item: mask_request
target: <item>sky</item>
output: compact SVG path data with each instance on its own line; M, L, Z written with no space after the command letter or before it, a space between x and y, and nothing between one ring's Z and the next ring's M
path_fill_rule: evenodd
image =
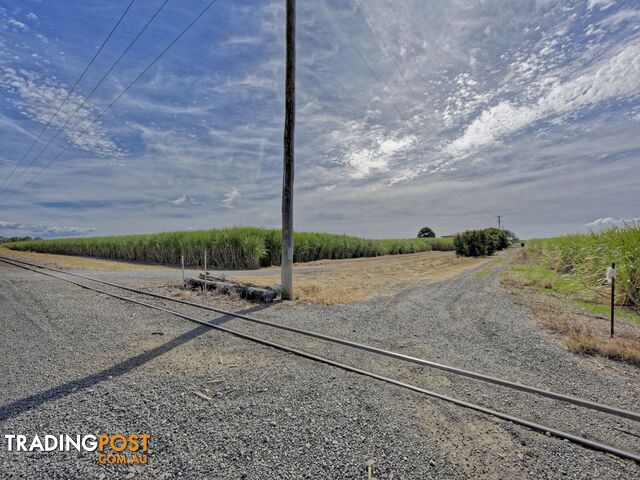
M503 0L297 0L297 95L295 209L295 230L345 233L375 238L413 237L426 224L442 235L495 225L500 214L504 226L524 238L557 235L618 224L640 218L640 4L634 0ZM73 86L131 1L1 1L0 15L0 235L72 236L141 233L248 225L280 227L284 101L284 0L219 0L120 97L122 93L208 4L210 0L135 0L79 84ZM111 67L161 5L159 12L123 57ZM28 150L58 110L32 150Z

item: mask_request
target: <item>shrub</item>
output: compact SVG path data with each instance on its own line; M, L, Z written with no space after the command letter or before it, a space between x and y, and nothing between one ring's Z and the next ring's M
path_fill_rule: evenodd
M496 251L502 250L508 247L510 243L508 239L507 235L504 230L499 229L493 227L485 229L485 230L489 244L488 249L492 251L490 254Z
M488 254L488 241L486 232L483 230L468 230L455 236L454 241L455 250L457 255L470 257L471 256L480 256Z
M435 238L436 236L434 230L429 227L424 227L419 230L417 237L420 238Z
M476 256L491 255L497 251L503 250L509 246L509 241L506 233L502 230L493 227L481 230L469 230L456 235L454 239L454 245L457 255L462 256Z

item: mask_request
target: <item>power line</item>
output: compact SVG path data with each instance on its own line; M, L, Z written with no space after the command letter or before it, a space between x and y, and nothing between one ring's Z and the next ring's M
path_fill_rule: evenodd
M407 37L402 29L401 22L390 0L385 0L386 3L391 11L399 30L401 36L404 41L406 48L410 55L421 77L424 84L426 89L429 85L423 70L419 63ZM480 200L478 193L474 190L475 186L470 190L477 200ZM474 180L471 177L470 182L474 185ZM459 156L457 149L454 148ZM434 129L431 130L435 133Z
M54 113L50 117L36 138L32 142L23 156L16 164L13 169L0 185L0 192L7 181L15 172L19 166L26 158L33 148L38 142L53 120L58 114L77 87L79 83L84 77L89 69L105 46L132 6L135 0L131 0L130 2L113 27L94 55L84 69Z
M324 3L330 15L334 21L340 28L345 36L364 63L372 76L380 85L384 90L386 87L382 81L374 71L365 57L358 47L355 41L341 23L337 20L330 7L327 0L325 0ZM372 24L371 21L364 11L362 5L358 4L360 8L372 29L376 32L385 51L394 63L400 75L412 94L417 97L417 95L413 90L409 84L379 33ZM404 118L405 116L400 110L397 104L392 99L392 105L398 114L400 120L406 121L408 126L411 126L410 121ZM446 185L454 196L460 196L448 179L444 178L443 179ZM435 130L431 125L427 119L426 121L427 125L429 125L433 133L436 134Z
M382 36L372 20L367 13L362 4L359 0L354 0L358 6L370 27L377 36L379 40L381 45L391 60L403 81L407 86L412 94L417 97L418 96L409 83L406 79L395 58L391 53Z
M403 81L413 96L417 98L418 96L408 81L394 56L388 47L383 37L370 16L368 14L360 0L354 0L358 6L370 27L377 36L382 47L391 60L395 68L398 72ZM427 117L425 117L425 122L433 134L437 136L437 132ZM460 154L456 147L451 143L454 151L459 158ZM473 189L469 190L475 195L478 200L480 200L477 193ZM428 83L423 75L423 79L425 82L425 87L428 88ZM414 60L417 66L417 61L414 57ZM444 180L449 183L447 179Z
M378 75L377 75L364 55L358 47L355 41L351 35L337 19L330 7L327 0L324 0L325 7L334 21L339 27L367 68L372 77L375 79L384 90L386 87ZM397 104L392 99L391 103L398 114L400 121L406 120L408 124L408 120L404 119L404 114L400 110Z
M380 78L375 72L358 46L353 37L338 20L334 14L327 0L324 0L325 7L335 23L338 25L342 32L356 52L367 68L367 69L376 82L385 90L386 86ZM405 114L401 112L396 102L391 99L391 103L398 115L398 119L402 122L406 122L409 127L411 126L410 119L405 118ZM444 179L447 186L454 195L457 195L449 181Z
M157 55L151 63L132 81L128 85L106 108L102 110L98 116L74 139L70 145L68 145L54 157L24 184L22 188L26 187L30 182L34 180L45 170L59 158L78 140L87 133L90 128L124 95L128 92L131 87L151 68L207 11L215 4L217 0L211 0L204 8L181 32L176 38L163 49L161 53ZM0 199L1 202L17 192L9 192L9 195Z
M406 45L407 50L410 54L419 72L426 87L428 87L428 83L426 77L422 68L421 68L416 56L411 48L410 43L402 28L400 20L390 0L385 0L398 26L399 31ZM526 54L525 58L528 57L536 44L536 42L532 42L532 43ZM554 4L545 10L542 15L543 16L550 12L556 5ZM409 22L416 30L420 30L410 18ZM356 0L364 14L365 13L361 4ZM478 199L480 199L477 193L473 190L471 190ZM454 146L455 153L459 156L459 153L456 147ZM470 181L472 185L476 182L471 178ZM369 21L371 23L370 18Z
M424 83L428 84L426 77L416 57L410 49L410 43L404 32L401 27L401 23L399 18L396 13L390 0L385 0L390 9L395 20L399 28L399 32L407 47L413 60L415 65L421 76Z
M391 60L403 81L411 93L413 95L417 97L417 95L407 80L394 56L391 52L378 29L376 28L375 24L371 18L367 13L361 1L359 0L354 0L364 16L372 31L375 33L379 40L382 47ZM425 122L434 134L434 135L438 135L428 118L425 118ZM450 145L457 157L461 157L460 153L452 142ZM475 195L478 200L480 200L477 192L473 189L469 190ZM553 7L553 6L545 11L545 14L549 12ZM532 44L531 48L529 50L529 54L535 45L536 44ZM413 58L417 66L417 59ZM424 81L426 82L424 75L422 75ZM445 178L445 182L449 183L449 181ZM428 83L424 84L428 87ZM406 46L409 50L409 45Z
M170 0L165 0L147 21L143 27L122 52L116 60L110 67L100 80L74 111L71 116L67 117L63 125L58 130L54 136L48 141L40 151L29 163L22 171L5 189L6 190L16 183L26 172L40 157L51 144L64 130L69 123L77 114L93 95L106 79L149 26L168 2ZM7 193L1 191L0 193Z

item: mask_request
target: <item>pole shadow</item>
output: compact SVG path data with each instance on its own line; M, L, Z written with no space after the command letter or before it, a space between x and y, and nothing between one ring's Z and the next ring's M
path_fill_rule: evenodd
M63 398L73 393L125 374L170 351L208 332L212 328L201 325L153 349L125 360L104 370L84 377L20 399L0 407L0 422L4 421L40 406L45 403ZM237 317L230 315L223 315L209 322L212 325L220 325ZM237 313L247 314L268 308L268 305L259 305Z

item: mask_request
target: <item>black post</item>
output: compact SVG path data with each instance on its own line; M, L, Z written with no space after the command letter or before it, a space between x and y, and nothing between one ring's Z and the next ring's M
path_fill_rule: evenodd
M613 339L614 333L614 317L615 287L615 263L612 263L613 275L611 283L611 336Z

